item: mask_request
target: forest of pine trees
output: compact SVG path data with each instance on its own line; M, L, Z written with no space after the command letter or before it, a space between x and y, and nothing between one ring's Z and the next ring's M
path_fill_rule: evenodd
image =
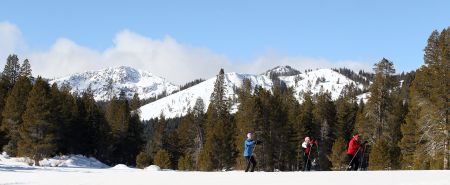
M63 154L81 154L94 157L109 165L121 163L142 168L152 164L171 169L212 171L241 170L246 166L242 154L246 133L253 132L255 139L264 141L253 150L258 163L257 170L270 171L293 171L302 170L301 143L306 135L318 141L312 155L317 163L316 170L345 170L348 162L345 157L347 144L354 133L359 133L369 144L366 157L369 170L424 169L449 169L449 92L450 28L431 33L424 51L424 65L416 71L396 75L393 61L383 58L375 64L373 75L360 70L359 75L345 68L336 70L352 78L356 78L363 83L370 96L366 102L356 98L362 91L353 85L346 86L337 100L332 100L330 92L322 91L318 93L302 92L302 102L296 101L294 90L272 75L274 86L269 90L251 84L249 80L243 80L243 86L238 89L238 100L227 99L223 69L219 71L208 106L199 98L184 117L167 119L162 114L159 118L141 121L139 107L143 104L136 93L132 99L126 99L123 93L112 97L106 104L94 101L93 92L89 89L81 94L71 94L69 85L58 86L41 77L33 77L29 60L20 61L16 55L9 55L0 79L0 147L11 156L25 156L31 158L37 166L42 158ZM239 104L236 114L230 114L232 102L236 100Z

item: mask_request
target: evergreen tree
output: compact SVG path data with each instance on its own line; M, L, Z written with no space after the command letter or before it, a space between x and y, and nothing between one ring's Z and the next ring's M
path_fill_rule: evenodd
M229 112L230 104L226 96L226 91L224 78L225 74L222 68L215 82L213 93L211 94L210 103L207 113L206 142L205 143L204 152L209 152L207 160L211 161L208 164L213 166L206 166L206 169L212 169L219 170L224 169L228 170L232 167L235 161L236 154L236 148L234 139L235 125Z
M334 132L335 134L336 111L335 106L331 99L331 94L328 92L320 92L317 97L316 103L313 112L313 118L314 116L313 122L318 129L319 127L318 133L320 134L315 137L320 141L320 151L321 155L319 157L320 164L320 168L324 170L329 170L331 166L331 162L329 160L328 156L331 152L332 145L335 138Z
M343 90L340 97L336 102L336 138L342 138L348 142L351 138L354 131L355 124L356 120L356 115L358 110L358 106L356 98L356 88L352 83L350 86L346 86Z
M87 143L85 143L88 156L89 155L93 155L98 159L108 163L108 164L112 164L112 163L109 157L111 153L110 136L110 129L105 119L105 116L103 112L100 107L96 104L93 93L89 86L86 91L83 92L81 98L77 98L78 112L80 123L86 125L88 129L88 134L81 136L86 138Z
M362 124L359 131L365 138L363 138L373 142L382 137L383 136L389 136L389 128L388 117L392 108L391 90L398 85L393 76L395 70L392 62L384 58L374 66L375 78L370 90L371 95L364 110L365 121Z
M20 74L20 65L18 57L14 54L15 55L9 55L3 71L2 73L3 77L4 77L8 80L9 84L14 85L16 82Z
M243 86L239 89L238 93L238 97L239 105L238 110L236 114L236 143L238 154L243 154L244 147L242 147L245 140L247 132L252 132L256 131L256 127L254 119L257 119L253 116L254 114L254 100L252 96L252 90L251 81L248 79L244 79ZM237 157L236 164L237 169L244 169L248 162L242 157Z
M449 70L450 50L449 46L450 42L449 29L447 28L440 33L435 30L429 37L424 56L424 65L418 70L412 86L410 95L411 99L411 104L407 120L407 124L411 125L415 124L417 128L418 132L416 132L417 137L416 141L417 145L415 155L415 167L437 169L449 169L449 133L450 127L448 121L449 115L448 111L449 85L448 81L450 74ZM425 161L429 161L428 164L423 164Z
M144 168L150 165L151 164L151 160L150 156L146 153L144 152L140 152L136 157L136 167L143 169Z
M32 78L32 73L31 66L28 59L25 59L23 63L20 68L19 76L23 76L28 78Z
M2 75L0 78L0 111L2 111L3 113L6 97L7 99L8 92L10 89L10 85L8 80ZM4 148L3 147L3 145L4 145L8 142L7 138L6 138L8 134L6 130L4 130L8 127L4 125L0 125L0 147ZM0 119L2 119L2 115L0 113Z
M388 146L388 142L383 138L381 138L375 143L371 151L369 159L369 169L372 170L386 170L390 169L391 165L390 155L388 151L385 150L390 146Z
M164 149L160 149L155 155L153 163L158 166L162 169L168 169L172 166L171 164L170 157L169 153L165 150Z
M194 168L192 159L191 155L186 155L188 156L182 156L178 162L178 170L189 171L189 170L193 170Z
M330 157L330 160L332 164L332 169L335 170L344 170L346 169L348 164L347 157L347 142L344 138L340 137L336 139L333 144Z
M56 151L57 143L56 144L57 130L57 126L52 116L50 89L48 84L40 77L38 77L32 89L29 94L26 109L23 115L23 125L19 132L21 137L18 143L18 154L21 156L27 156L33 158L35 162L35 165L39 165L39 160L52 154Z
M19 130L23 122L22 117L25 110L29 93L32 87L31 81L26 77L21 76L16 83L12 89L10 94L6 100L5 108L2 113L3 118L2 122L2 130L6 131L9 141L7 145L3 148L10 156L17 156L17 143L20 138L19 134Z
M52 85L50 93L52 98L51 106L52 112L52 119L57 123L58 144L58 148L57 152L61 153L80 154L87 154L88 147L84 144L88 142L89 137L86 137L87 132L87 128L84 123L79 121L78 109L76 99L70 92L70 87L66 85L62 86L60 91L56 83Z
M297 119L299 124L298 128L298 132L300 136L300 141L302 141L305 136L309 136L318 135L315 131L316 131L313 124L313 115L314 103L312 97L312 93L313 92L309 91L303 94L303 102L300 107L300 112Z

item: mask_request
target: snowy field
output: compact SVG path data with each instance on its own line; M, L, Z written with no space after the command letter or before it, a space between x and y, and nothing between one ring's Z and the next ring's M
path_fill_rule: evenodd
M92 158L87 158L80 156L64 156L42 161L44 166L40 167L29 166L21 159L4 157L0 157L0 185L10 185L14 184L27 185L127 185L135 184L142 185L236 185L298 185L302 184L313 185L329 185L333 184L354 185L450 185L450 171L369 171L347 172L263 172L245 173L241 171L225 172L185 172L166 170L159 171L158 167L152 166L146 169L140 169L130 168L124 165L119 165L112 167L105 166Z

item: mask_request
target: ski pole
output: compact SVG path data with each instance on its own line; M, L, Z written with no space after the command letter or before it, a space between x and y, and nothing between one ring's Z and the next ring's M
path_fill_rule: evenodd
M353 157L348 165L348 167L346 171L348 171L349 167L350 168L352 167L350 166L352 162L355 158L360 150L361 147L359 147L357 151Z

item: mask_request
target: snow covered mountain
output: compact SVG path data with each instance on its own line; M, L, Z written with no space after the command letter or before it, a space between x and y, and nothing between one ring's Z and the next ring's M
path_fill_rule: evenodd
M274 68L269 70L262 74L270 77L271 75L278 76L291 76L300 74L301 72L289 66L278 66Z
M333 99L337 99L345 86L352 83L362 90L363 85L357 83L343 75L330 69L321 69L305 73L301 73L287 65L282 67L277 67L260 75L243 74L235 73L225 73L225 83L227 95L229 99L237 98L236 87L241 87L243 80L247 78L251 80L253 86L258 85L266 89L271 89L273 85L270 75L275 74L280 75L279 78L289 87L293 87L296 91L295 95L298 101L302 101L301 92L305 92L309 90L313 93L318 93L321 89L325 91L328 90L331 94ZM141 115L142 119L147 120L153 118L158 117L163 113L166 118L170 118L182 116L186 114L188 109L194 106L197 98L202 98L206 107L209 103L211 94L213 90L216 76L201 83L189 88L158 100L141 107ZM237 105L234 105L232 112L236 111ZM292 75L293 72L298 74Z
M119 67L113 67L95 71L90 71L82 73L79 73L50 81L50 84L57 83L60 88L64 84L68 84L72 89L72 93L81 93L87 89L90 86L94 94L94 98L97 100L109 100L114 95L118 96L122 90L128 98L132 98L135 93L139 94L140 99L145 99L157 96L163 93L171 94L175 91L179 90L179 87L170 83L163 78L154 75L149 72L139 70L129 67L121 66Z

